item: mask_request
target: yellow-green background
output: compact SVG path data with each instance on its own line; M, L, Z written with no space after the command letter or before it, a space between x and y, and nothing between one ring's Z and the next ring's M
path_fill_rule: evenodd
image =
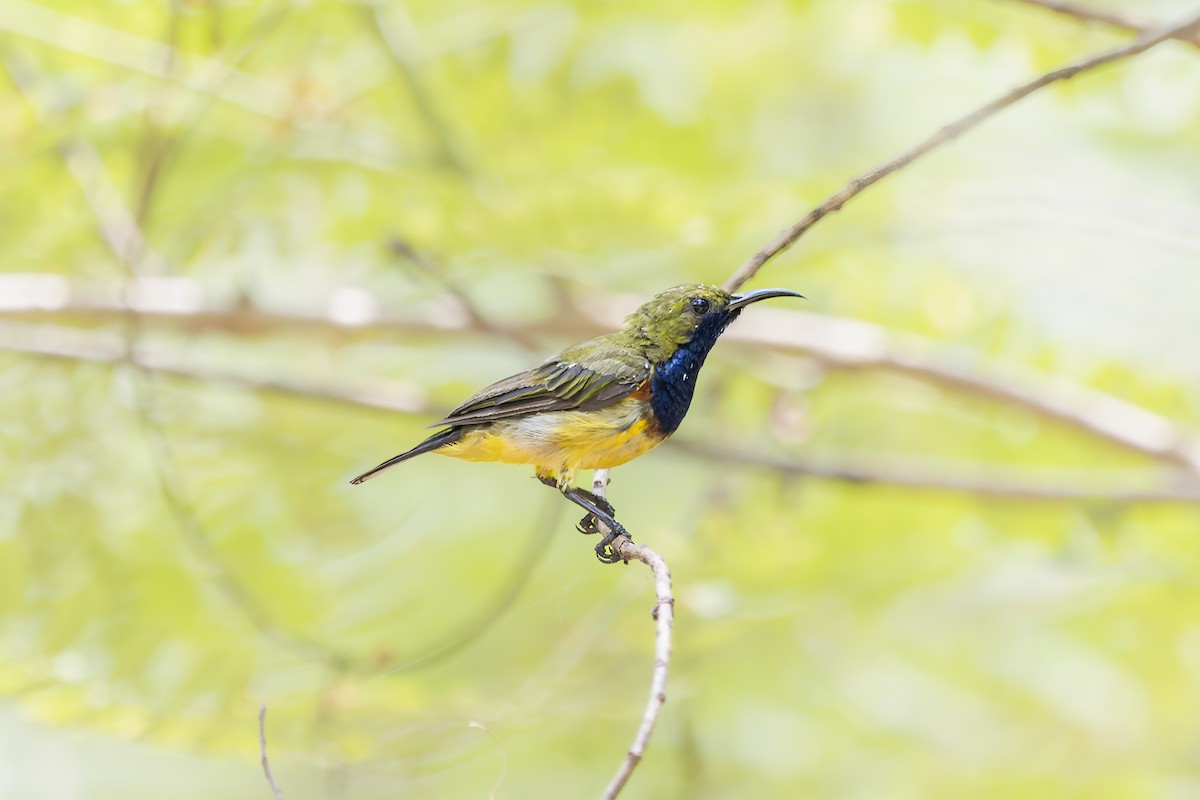
M63 156L91 151L160 258L136 260L142 275L190 278L211 304L324 314L339 288L365 291L386 316L445 314L449 284L493 323L521 328L554 316L562 297L617 292L643 297L679 281L716 281L849 178L1023 79L1128 38L1007 0L811 0L807 2L412 2L378 7L407 64L386 55L369 6L351 2L0 2L0 270L111 288L130 276L98 235L95 214ZM257 708L267 702L274 771L288 798L488 797L594 797L617 766L641 715L653 656L650 573L639 565L602 567L571 527L578 513L517 468L421 458L359 488L346 479L420 439L424 426L471 391L569 342L541 334L527 347L503 335L380 332L344 337L327 325L262 332L194 330L89 315L9 315L4 326L46 324L128 336L183 365L270 380L424 391L423 412L406 415L75 361L0 351L0 795L9 798L268 798L258 765ZM672 564L678 597L669 703L627 797L1026 798L1200 797L1200 516L1195 505L1039 502L797 478L664 448L615 472L611 495L626 525ZM766 268L752 286L790 286L808 295L805 311L862 319L1089 384L1188 425L1200 423L1200 50L1175 43L1036 96L864 195ZM937 457L948 475L980 462L1068 484L1110 468L1157 474L1155 464L1012 406L891 374L828 372L800 357L724 343L715 350L680 436L781 459ZM1194 3L1091 3L1166 22ZM428 255L424 271L387 250L393 236Z

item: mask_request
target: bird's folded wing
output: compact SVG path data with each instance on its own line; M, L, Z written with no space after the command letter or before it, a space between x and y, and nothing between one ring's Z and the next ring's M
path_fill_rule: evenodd
M622 354L593 359L595 363L589 366L570 360L571 350L532 369L500 381L482 390L455 409L444 419L430 427L487 422L541 412L565 410L593 410L610 405L637 391L650 377L650 366L642 357Z

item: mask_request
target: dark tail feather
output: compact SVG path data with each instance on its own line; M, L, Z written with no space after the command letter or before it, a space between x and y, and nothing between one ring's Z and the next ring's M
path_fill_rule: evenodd
M355 485L360 484L381 472L395 465L421 454L435 450L455 442L462 436L462 429L451 428L433 435L413 448L386 461L353 479L350 483Z

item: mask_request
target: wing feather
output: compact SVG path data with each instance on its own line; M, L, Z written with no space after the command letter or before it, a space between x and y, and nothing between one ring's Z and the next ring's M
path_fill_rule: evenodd
M588 367L572 356L583 356L584 346L575 346L531 369L492 384L467 400L432 427L481 423L548 411L571 410L595 410L612 404L636 392L650 377L650 364L637 353L609 352Z

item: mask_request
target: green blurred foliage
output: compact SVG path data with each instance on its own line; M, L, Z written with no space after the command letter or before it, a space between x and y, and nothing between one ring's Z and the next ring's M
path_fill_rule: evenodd
M0 9L0 55L12 81L0 93L0 270L116 282L130 276L105 246L63 148L92 146L170 275L196 279L209 298L282 309L318 309L339 286L364 288L384 310L438 309L448 281L493 321L518 326L551 317L559 286L647 295L679 281L723 281L738 263L849 178L1019 81L1123 38L1015 3L888 0L626 4L545 2L283 3L6 1ZM423 459L354 490L346 478L417 441L437 411L535 357L502 336L183 335L149 328L135 334L202 367L356 385L392 379L427 391L429 413L403 415L89 364L0 352L0 795L26 798L261 797L256 711L267 702L273 763L288 797L484 797L595 795L622 758L642 711L653 655L650 574L639 566L601 568L572 528L575 512L516 468ZM718 464L667 447L616 472L611 495L626 524L672 564L679 601L668 706L627 797L1190 797L1199 792L1200 514L1194 506L1020 501L788 477L764 468ZM1195 299L1200 291L1200 53L1173 45L1045 92L864 195L766 268L758 283L804 290L812 311L856 317L1088 383L1189 425L1198 422ZM882 373L827 373L805 360L722 344L680 436L772 455L914 455L1046 471L1154 466L1009 405ZM388 252L394 236L438 260L434 278ZM1181 3L1137 3L1141 16L1168 19ZM376 29L376 13L398 46L392 58Z

